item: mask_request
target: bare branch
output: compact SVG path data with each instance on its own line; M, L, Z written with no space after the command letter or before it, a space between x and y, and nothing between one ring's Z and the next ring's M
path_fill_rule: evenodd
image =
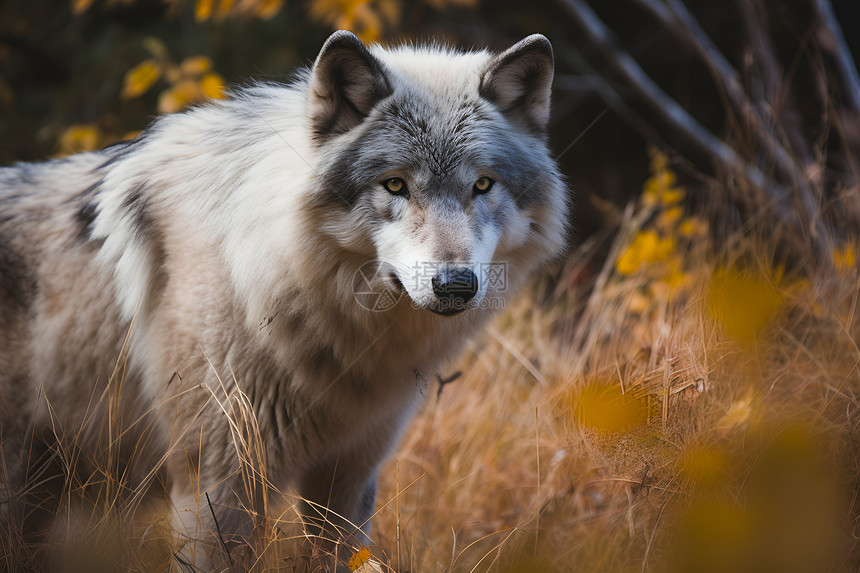
M554 82L555 89L578 91L586 85L596 93L613 111L646 139L662 147L668 147L656 129L647 121L628 106L612 86L602 76L598 75L577 50L571 48L560 51L560 55L570 61L573 67L585 75L575 77L561 74L557 75ZM578 81L587 77L586 82Z
M640 97L673 128L683 133L703 150L716 159L729 170L742 173L751 184L763 192L776 208L781 219L787 222L799 223L791 208L791 199L788 190L768 177L756 167L748 163L731 148L705 128L682 107L656 84L626 52L618 48L611 32L587 4L582 0L559 0L576 21L578 21L593 43L604 51L611 62Z
M814 0L815 11L827 33L829 34L835 45L833 54L842 77L849 100L855 111L860 113L860 80L857 69L843 35L829 0Z
M745 52L744 61L748 67L746 77L747 92L759 114L764 114L764 120L770 119L769 123L779 136L779 140L787 142L784 146L795 156L795 163L799 163L800 169L807 173L814 171L809 168L815 161L810 144L797 120L799 116L794 107L795 101L787 87L791 82L792 74L783 75L767 27L767 12L759 0L736 0L741 14L740 20L745 28L751 51L748 58ZM806 179L811 185L820 189L821 180L811 180L807 174Z
M656 0L637 0L659 18L664 27L684 37L710 68L715 81L724 91L729 101L744 123L746 130L759 144L768 158L773 160L780 177L798 188L800 198L807 215L813 214L818 211L815 198L811 194L807 180L792 157L780 143L771 123L761 116L758 110L751 103L741 82L740 75L713 42L694 17L680 0L665 0L672 12L665 10L664 5Z
M759 86L758 93L749 94L758 102L774 106L780 91L780 85L782 81L779 65L769 34L764 28L767 23L761 20L765 17L764 12L758 0L738 0L737 4L742 15L741 20L746 30L753 52L752 59L756 65L755 83Z

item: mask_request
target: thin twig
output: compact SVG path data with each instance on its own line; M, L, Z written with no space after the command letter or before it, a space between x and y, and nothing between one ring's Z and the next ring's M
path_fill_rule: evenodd
M674 31L678 36L684 38L695 50L711 70L714 80L723 90L732 106L741 118L747 131L758 143L768 157L773 160L778 171L785 182L797 187L802 207L808 220L819 211L806 179L795 161L780 143L771 123L767 121L751 103L740 79L740 75L713 42L681 0L665 0L671 11L667 11L664 4L655 0L636 0L660 19L665 29Z
M179 564L181 568L187 572L191 573L195 573L195 567L181 558L178 554L174 554L173 559Z
M815 11L823 26L836 45L835 53L831 53L836 60L850 102L856 112L860 114L860 80L857 69L845 40L831 4L829 0L814 0Z
M205 492L206 500L214 521L218 538L230 565L231 569L233 568L233 561L224 539L221 532L219 524L210 500L209 493Z
M558 0L561 4L580 25L590 40L605 53L608 60L621 74L632 89L671 127L684 135L731 172L741 173L750 184L762 192L764 196L774 207L780 220L787 223L806 236L811 236L807 225L809 221L799 219L792 209L791 195L785 187L776 182L736 153L732 148L714 135L657 85L628 53L619 47L612 33L584 0ZM826 251L821 237L811 237L818 252Z

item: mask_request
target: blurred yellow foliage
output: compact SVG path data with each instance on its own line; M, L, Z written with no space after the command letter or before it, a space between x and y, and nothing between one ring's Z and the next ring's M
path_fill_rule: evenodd
M265 20L271 19L280 11L284 4L284 0L196 0L194 12L195 20L201 22L212 20L217 21L222 21L228 18L243 17L252 17Z
M706 222L696 217L691 216L683 219L680 224L678 230L681 235L688 238L694 238L706 236L708 227Z
M170 85L158 95L158 109L159 113L172 113L180 110L188 105L209 99L224 97L224 79L212 69L213 63L207 56L195 56L184 59L179 65L173 63L164 44L156 38L146 38L143 45L153 56L130 70L126 73L123 90L121 95L122 99L133 99L146 93L161 77Z
M197 83L189 79L183 79L161 93L158 100L158 111L161 113L172 113L180 110L186 106L202 98L202 93Z
M136 98L144 94L161 76L162 68L155 59L148 59L126 72L123 83L121 98L125 100Z
M620 386L616 384L605 384L597 382L593 382L586 385L576 398L576 418L582 425L599 430L603 432L614 433L628 431L645 422L647 417L647 412L644 400L623 393Z
M753 392L749 391L745 396L732 402L726 412L718 422L716 428L722 432L727 432L736 428L747 425L750 421L754 412L755 397Z
M188 76L201 75L213 68L211 59L205 56L188 57L180 63L180 71L183 75Z
M783 295L777 290L772 281L758 273L751 271L744 272L736 270L718 269L713 274L707 298L707 311L723 328L730 337L742 344L751 344L758 334L774 319L783 301Z
M97 126L90 124L76 124L65 129L59 136L59 154L66 155L80 152L93 150L98 147L101 139L101 133Z
M452 6L468 8L476 8L481 0L424 0L438 10L442 10Z
M260 19L267 20L274 18L283 6L284 0L259 0L256 4L253 14Z
M678 206L672 206L660 214L657 221L657 226L662 229L670 229L681 220L683 213L682 207Z
M223 78L218 73L209 73L200 78L199 84L203 97L210 99L221 99L225 97L224 90L225 87Z
M855 267L856 263L856 257L854 245L848 244L840 248L833 249L832 254L833 263L837 270L846 271Z
M749 565L753 563L752 556L755 552L755 528L754 517L738 505L729 501L706 499L702 499L697 501L686 510L682 516L679 531L679 545L677 549L677 571L687 573L694 571L698 573L724 573L730 571L749 571Z
M694 485L703 488L711 488L722 484L730 464L729 456L721 449L714 445L706 444L700 444L687 450L681 460L680 465L680 473Z
M644 184L640 202L641 213L647 217L647 221L634 236L632 241L615 260L616 271L622 276L638 274L648 280L649 297L642 295L629 308L634 312L644 312L649 306L649 298L672 296L679 289L691 282L685 255L693 240L707 235L707 223L699 218L685 215L684 208L679 204L685 196L685 190L677 185L675 173L668 167L668 158L661 152L651 148L650 176Z
M675 246L675 241L672 237L661 238L657 231L648 229L638 232L630 246L616 261L616 269L623 275L633 274L644 264L650 264L666 260L671 254Z
M142 46L155 58L160 61L169 60L170 56L168 49L160 39L150 36L146 36L141 42Z
M138 131L132 131L121 135L111 132L104 131L94 124L77 124L68 127L62 131L58 137L57 146L57 156L64 156L76 153L94 150L119 140L125 140L132 139L141 133Z
M195 8L195 19L198 21L204 21L209 19L212 14L214 5L214 0L197 0Z
M666 264L666 272L658 283L659 285L661 283L666 285L670 291L677 289L688 282L689 277L683 268L683 263L681 257L677 255L669 259Z
M651 175L644 185L642 199L645 206L655 206L659 205L668 206L674 205L682 201L685 196L685 191L676 185L676 175L668 166L668 159L666 155L652 147L649 151L651 158L650 167Z
M82 14L88 10L91 6L95 0L71 0L71 10L74 15Z
M314 0L310 5L309 11L312 17L336 29L352 30L363 42L373 42L378 40L385 25L393 25L400 21L400 0Z

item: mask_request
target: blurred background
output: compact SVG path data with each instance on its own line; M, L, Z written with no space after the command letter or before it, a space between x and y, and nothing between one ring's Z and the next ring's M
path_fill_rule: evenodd
M569 255L533 283L446 372L392 460L381 472L375 548L356 548L352 570L373 556L388 571L710 571L791 572L856 571L860 568L860 331L855 316L860 293L860 77L860 3L856 0L127 0L3 0L0 10L0 165L62 156L132 137L160 113L172 113L253 80L288 81L295 67L309 65L332 30L349 28L367 42L438 41L466 48L504 49L527 34L541 32L553 42L556 65L550 143L576 199ZM8 563L72 563L72 570L162 570L171 563L170 535L151 525L164 511L139 509L137 499L107 503L100 487L125 479L106 470L98 479L66 477L82 511L79 526L58 534L52 550L22 542L5 551ZM293 562L272 545L247 568L267 571Z
M435 40L463 47L502 49L529 33L542 32L554 43L557 71L552 122L552 143L579 198L577 225L581 237L599 228L605 200L620 206L636 194L647 169L646 142L671 154L683 176L701 180L746 168L749 161L780 185L811 175L805 172L816 159L814 145L820 142L832 172L818 174L826 194L851 162L836 147L856 148L860 140L856 70L852 84L844 62L860 51L860 2L835 0L825 15L818 0L737 0L732 2L641 0L564 1L464 0L80 0L4 0L0 14L0 164L34 160L102 146L137 133L159 112L172 112L230 87L254 80L288 80L295 67L309 65L329 33L338 28L352 29L365 41L389 42ZM741 156L730 160L715 140L722 140ZM836 114L842 124L835 130L831 120Z

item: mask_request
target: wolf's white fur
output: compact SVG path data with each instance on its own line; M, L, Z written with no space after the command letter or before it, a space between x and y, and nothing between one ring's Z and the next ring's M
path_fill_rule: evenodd
M75 430L92 418L89 398L101 395L124 346L130 366L123 372L121 410L127 422L150 416L155 423L148 450L166 461L177 524L197 540L213 529L208 510L198 512L198 492L208 491L225 534L249 535L253 522L242 508L260 510L267 484L248 489L249 466L276 488L293 487L309 501L328 506L367 535L378 467L420 401L440 361L455 354L493 313L479 304L488 295L503 300L562 248L568 211L566 190L545 145L553 57L546 39L532 35L501 55L434 47L364 48L353 35L341 31L328 40L315 64L291 85L260 85L184 113L161 117L134 142L41 165L21 165L0 172L0 400L5 408L0 421L6 455L23 475L22 436L51 423ZM439 317L440 301L430 278L411 275L423 264L440 280L471 269L479 283L466 311ZM366 263L384 260L393 273L372 280L378 290L405 288L407 296L381 313L356 303L356 278ZM258 460L241 459L242 431L229 422L242 403L252 410L264 452ZM489 263L506 265L506 290L490 284L480 270ZM402 178L411 196L389 194L381 185L389 177ZM486 195L473 190L473 183L484 176L496 182ZM24 407L42 395L54 409Z

